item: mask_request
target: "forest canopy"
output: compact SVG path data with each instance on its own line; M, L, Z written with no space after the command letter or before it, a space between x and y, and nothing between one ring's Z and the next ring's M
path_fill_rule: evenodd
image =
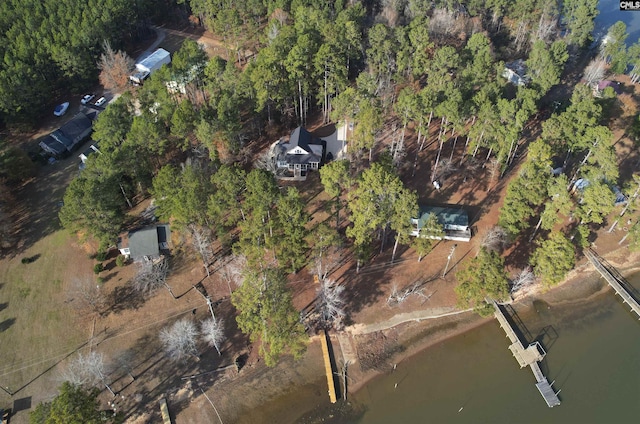
M107 41L119 49L126 39L137 37L148 31L145 26L148 18L167 9L165 3L157 0L144 0L133 2L126 0L7 0L0 3L0 55L3 59L0 65L0 116L5 123L33 122L51 102L60 90L81 91L98 80L97 62L102 50L103 43Z

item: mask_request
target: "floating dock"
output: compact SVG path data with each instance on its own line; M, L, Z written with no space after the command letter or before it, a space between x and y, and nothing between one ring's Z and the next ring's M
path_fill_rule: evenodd
M541 345L537 342L532 343L525 348L509 322L497 303L493 300L489 302L493 305L495 312L495 316L508 337L512 343L509 348L521 367L522 368L529 366L537 381L536 387L550 408L561 404L557 394L560 392L555 392L552 387L553 382L550 384L537 363L542 360L546 354Z

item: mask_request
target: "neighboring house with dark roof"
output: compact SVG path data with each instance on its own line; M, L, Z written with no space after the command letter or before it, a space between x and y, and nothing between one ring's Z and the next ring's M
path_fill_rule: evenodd
M132 231L125 235L120 237L118 243L118 247L121 254L135 261L146 260L152 260L160 257L162 252L169 250L170 236L170 230L169 225L157 225Z
M63 156L68 153L66 147L52 136L53 135L48 135L43 139L39 142L39 146L45 151L50 154L54 156L59 157Z
M430 214L435 214L439 222L443 227L445 233L444 240L470 241L471 235L471 230L469 226L469 220L467 212L464 209L451 207L427 206L420 206L418 216L411 219L413 227L411 235L415 237L419 236L421 228L423 227Z
M288 142L282 141L275 146L275 161L278 169L288 170L294 177L306 177L307 170L317 170L324 161L326 152L326 141L320 138L315 137L303 127L298 127L292 132Z
M39 144L42 149L55 156L63 156L72 151L76 146L87 138L92 133L92 121L83 113L77 113L72 119L43 139Z

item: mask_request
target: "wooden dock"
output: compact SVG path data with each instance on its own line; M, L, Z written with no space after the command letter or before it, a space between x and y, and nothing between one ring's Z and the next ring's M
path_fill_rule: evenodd
M325 369L327 378L329 398L331 403L336 403L337 399L336 392L333 370L329 354L328 345L328 336L325 330L320 336L322 352L323 353Z
M556 393L539 367L538 362L542 360L546 354L541 345L537 342L531 344L525 348L509 322L497 303L493 300L488 301L494 306L495 314L500 326L505 332L512 344L508 347L518 362L521 368L529 366L537 382L536 387L550 408L559 405L561 403Z
M620 274L612 267L591 249L588 249L584 251L585 255L598 271L625 303L629 305L632 312L635 312L640 318L640 305L638 301L627 288L628 284Z
M167 403L165 398L163 398L159 401L163 424L173 424L173 422L170 416Z

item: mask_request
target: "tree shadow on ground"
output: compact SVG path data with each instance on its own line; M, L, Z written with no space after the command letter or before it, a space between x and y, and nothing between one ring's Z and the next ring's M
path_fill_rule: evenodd
M102 282L105 283L110 280L115 276L117 275L117 272L112 272L102 277Z
M201 387L204 391L214 385L216 381L236 372L234 364L235 356L231 350L226 350L227 342L223 345L222 355L218 355L214 348L202 343L198 343L198 356L190 355L179 361L174 361L165 356L156 334L149 334L139 340L133 350L136 358L145 358L135 361L136 365L133 371L136 378L136 383L131 382L130 378L123 378L127 373L121 373L119 378L125 386L116 385L116 389L124 390L130 385L137 386L144 385L144 390L135 390L135 397L125 396L123 407L128 418L144 413L148 415L147 422L161 422L157 400L161 398L166 398L173 418L188 407ZM198 313L193 319L197 322L208 317L209 311ZM225 323L225 333L232 330ZM224 322L229 323L235 320L229 320ZM190 313L185 317L191 317Z
M1 322L0 323L0 333L5 331L11 327L16 321L16 318L8 318Z
M116 262L115 259L113 259L106 263L106 264L104 267L104 271L109 271L113 270L116 266Z
M12 211L11 221L13 225L13 230L10 236L16 243L13 248L7 250L4 254L9 257L18 256L26 251L38 241L61 228L58 214L64 194L70 181L77 173L77 159L73 156L50 165L42 166L38 168L36 177L32 178L23 184L14 191L16 201ZM84 146L80 146L79 150L81 152Z
M129 310L136 310L144 304L146 300L144 294L134 289L134 287L128 283L122 286L115 287L107 297L107 303L108 307L104 313L105 316L111 313L117 314Z
M382 288L382 284L389 281L393 275L393 266L401 262L397 259L392 266L390 263L390 249L386 249L383 254L375 256L370 261L364 261L358 273L356 273L356 264L354 260L347 271L346 271L338 282L345 286L344 297L346 306L345 310L346 314L345 325L349 325L353 324L352 317L367 307L377 303L385 293ZM379 250L379 246L374 246L375 249Z
M3 302L5 303L0 303L0 312L8 307L8 302Z

